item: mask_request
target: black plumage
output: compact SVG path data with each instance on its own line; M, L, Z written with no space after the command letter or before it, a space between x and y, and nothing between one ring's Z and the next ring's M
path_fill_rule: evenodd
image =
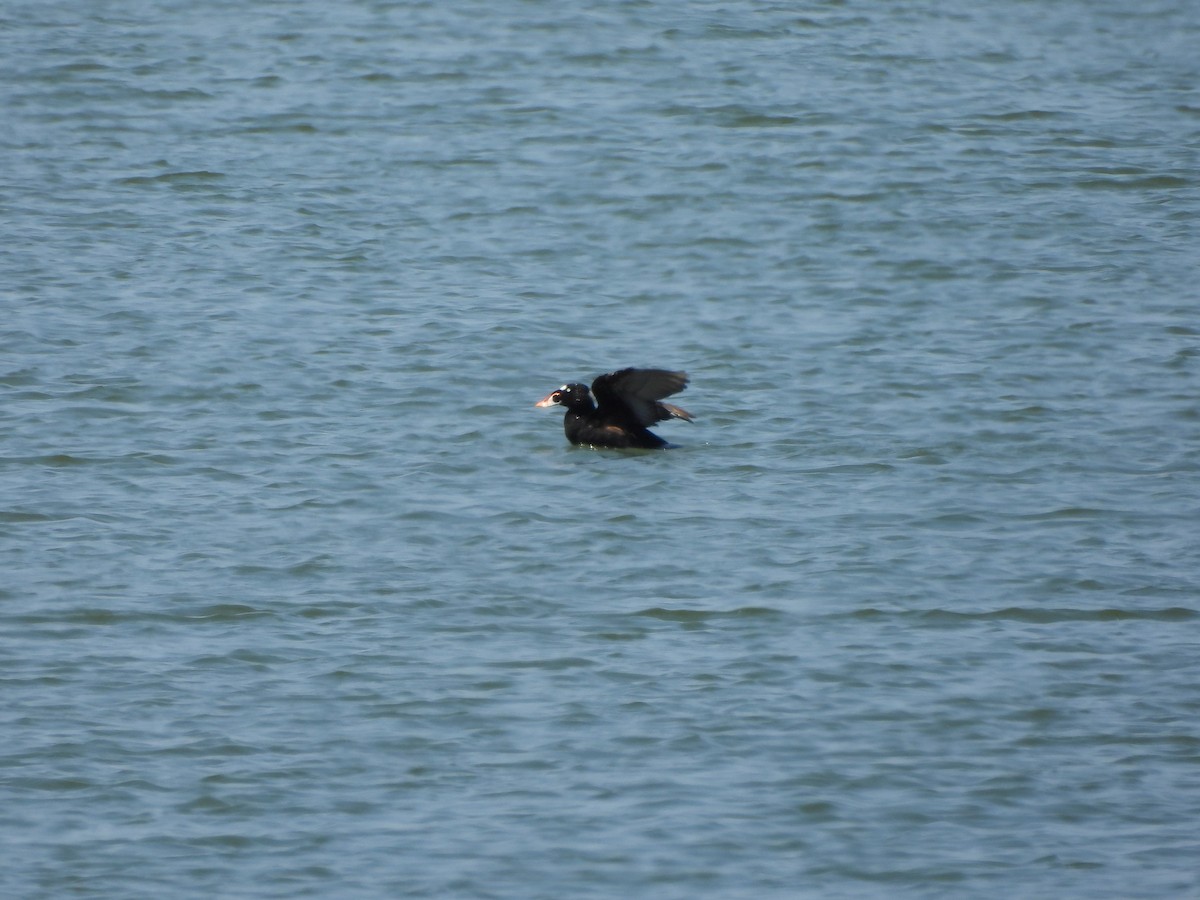
M626 368L596 377L590 388L580 383L565 384L537 403L537 407L565 406L564 431L572 444L615 449L656 449L668 446L666 441L648 430L648 426L673 418L690 421L694 418L687 411L661 400L683 390L688 382L687 373L660 369Z

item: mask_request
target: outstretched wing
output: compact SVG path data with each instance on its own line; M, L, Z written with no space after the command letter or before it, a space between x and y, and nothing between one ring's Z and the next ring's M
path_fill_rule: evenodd
M670 404L660 403L661 399L682 391L688 383L687 373L658 369L627 368L597 377L592 385L592 391L597 401L600 411L627 416L643 427L671 418L678 418L691 421L692 416L684 410Z

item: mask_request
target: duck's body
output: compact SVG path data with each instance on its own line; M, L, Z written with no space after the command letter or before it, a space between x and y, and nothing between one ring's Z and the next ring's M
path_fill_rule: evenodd
M537 403L537 407L565 406L564 430L571 444L614 449L658 449L668 446L667 442L647 429L655 423L673 418L691 421L693 417L683 409L659 401L684 389L688 381L687 373L656 369L628 368L596 377L591 387L577 383L565 384Z

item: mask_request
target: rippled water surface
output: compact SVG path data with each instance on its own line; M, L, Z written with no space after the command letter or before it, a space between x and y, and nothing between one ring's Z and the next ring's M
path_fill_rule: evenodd
M0 893L7 897L433 897L478 898L1200 897L1200 241L1200 7L1188 2L807 3L145 2L13 2L1 8L0 341ZM693 423L661 426L678 450L638 455L575 449L534 401L559 384L634 363L687 369Z

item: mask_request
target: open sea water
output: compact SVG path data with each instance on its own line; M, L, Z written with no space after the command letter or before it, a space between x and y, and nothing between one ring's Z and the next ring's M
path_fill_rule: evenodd
M1200 897L1200 6L1190 0L687 2L7 0L0 9L0 841L4 898L538 898ZM680 449L638 454L569 448L558 415L531 406L556 385L631 364L687 369L693 384L678 400L698 421L660 427Z

